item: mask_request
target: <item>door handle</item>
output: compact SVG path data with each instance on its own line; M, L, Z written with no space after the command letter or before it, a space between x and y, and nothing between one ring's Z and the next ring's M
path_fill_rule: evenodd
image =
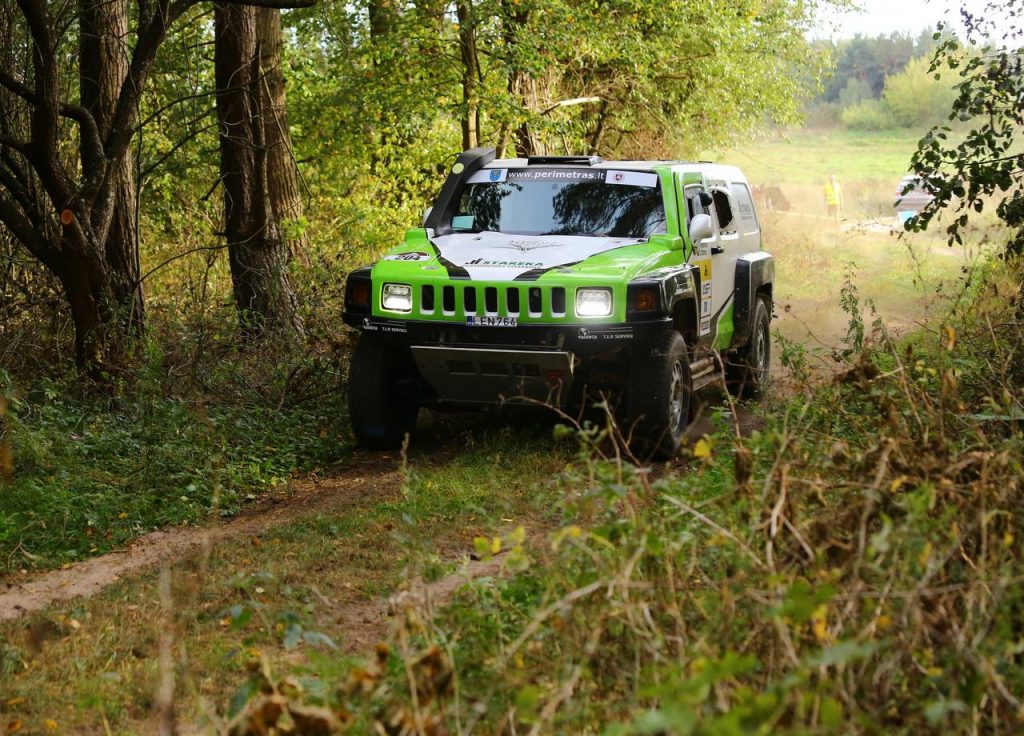
M710 252L712 255L716 255L721 254L725 252L725 246L715 245L711 247Z

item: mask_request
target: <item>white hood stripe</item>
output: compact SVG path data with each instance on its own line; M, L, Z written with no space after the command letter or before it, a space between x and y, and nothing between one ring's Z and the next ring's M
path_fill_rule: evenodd
M442 260L466 272L471 279L511 280L530 273L578 263L602 252L642 242L644 239L577 236L528 236L489 232L481 233L457 233L434 238L432 241Z

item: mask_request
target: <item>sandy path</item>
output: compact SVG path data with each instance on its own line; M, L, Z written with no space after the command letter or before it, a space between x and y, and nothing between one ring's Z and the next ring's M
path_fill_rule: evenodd
M122 578L147 571L165 560L178 560L227 538L253 534L315 512L352 506L399 484L401 479L396 458L385 454L375 454L357 458L343 475L316 480L299 480L291 483L291 496L275 504L265 504L247 511L237 518L201 527L176 527L150 533L136 540L125 549L86 560L59 569L0 582L0 622L13 620L56 603L94 595Z

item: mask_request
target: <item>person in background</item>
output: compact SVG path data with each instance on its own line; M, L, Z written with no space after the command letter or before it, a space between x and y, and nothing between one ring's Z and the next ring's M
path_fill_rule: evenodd
M828 216L838 224L840 220L840 215L844 209L843 196L841 186L836 179L835 174L831 174L824 186L824 192L825 200Z

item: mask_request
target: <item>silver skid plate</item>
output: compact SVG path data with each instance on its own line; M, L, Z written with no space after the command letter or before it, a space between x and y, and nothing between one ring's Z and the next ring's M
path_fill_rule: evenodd
M442 400L457 403L495 403L527 400L562 406L566 400L573 374L573 354L565 351L542 351L432 346L413 346L411 350L420 373Z

